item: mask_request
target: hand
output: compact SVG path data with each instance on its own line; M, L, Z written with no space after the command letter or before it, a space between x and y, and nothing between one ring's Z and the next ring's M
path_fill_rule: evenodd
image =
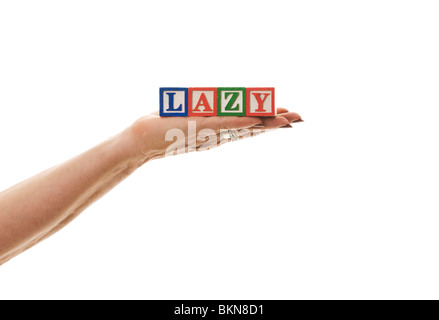
M259 118L255 117L160 117L155 113L140 119L123 131L98 145L60 164L46 170L0 193L0 265L20 253L53 234L71 221L93 202L106 193L148 160L162 157L168 154L174 154L171 147L177 147L175 154L197 150L207 144L211 147L220 145L225 131L228 135L230 130L237 130L239 134L257 126L257 131L282 127L292 122L301 120L300 116L285 109L277 109L278 115L274 117ZM233 132L232 137L238 136Z
M152 159L161 158L167 155L171 155L198 150L206 150L221 145L225 142L230 141L224 133L228 133L228 130L237 130L237 137L244 135L248 135L249 130L242 130L256 128L260 132L266 129L275 129L285 126L290 126L290 123L295 122L302 121L300 115L283 108L278 108L276 117L243 117L227 116L205 117L160 117L157 112L141 118L134 123L131 128L133 130L137 146L136 148L139 152L139 156L142 157L141 162L145 162Z

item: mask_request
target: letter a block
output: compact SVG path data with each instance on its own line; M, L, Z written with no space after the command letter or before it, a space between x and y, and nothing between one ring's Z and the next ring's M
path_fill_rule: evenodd
M189 109L188 116L217 116L217 88L189 88Z
M188 116L188 88L160 88L160 116L164 117L167 116Z
M218 101L217 108L217 116L246 116L246 88L238 87L222 87L217 89L217 97Z
M247 101L246 116L276 116L275 105L274 88L246 88Z

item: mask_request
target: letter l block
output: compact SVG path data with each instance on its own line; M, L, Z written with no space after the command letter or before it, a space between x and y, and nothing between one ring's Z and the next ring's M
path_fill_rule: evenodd
M188 116L188 88L173 88L161 87L160 90L160 116L164 117L169 116Z

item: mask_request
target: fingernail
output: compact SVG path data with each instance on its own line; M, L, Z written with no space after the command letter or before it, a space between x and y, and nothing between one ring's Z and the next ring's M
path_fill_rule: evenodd
M293 128L293 126L289 124L285 125L278 128Z
M303 122L305 121L301 119L297 119L297 120L292 121L292 123L298 123Z

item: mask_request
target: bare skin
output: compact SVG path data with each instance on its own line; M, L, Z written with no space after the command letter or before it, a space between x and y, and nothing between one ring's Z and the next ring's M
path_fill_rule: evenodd
M0 193L0 265L58 231L76 217L95 201L106 193L143 164L153 159L164 157L166 150L173 141L165 141L166 132L172 128L180 128L187 136L188 119L196 121L197 132L203 129L213 129L219 137L219 130L251 128L256 126L266 129L274 129L288 125L293 122L301 120L300 115L279 107L276 117L259 118L255 117L173 117L161 118L156 113L141 118L120 133L87 151L65 162L44 171Z

